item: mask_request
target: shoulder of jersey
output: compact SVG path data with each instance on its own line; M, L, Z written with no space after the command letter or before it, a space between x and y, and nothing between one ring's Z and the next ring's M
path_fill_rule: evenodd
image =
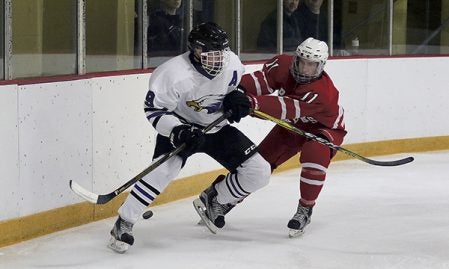
M328 86L326 87L332 86L332 88L333 88L338 91L339 90L335 87L333 82L331 78L327 72L323 71L322 79L318 80L322 83L320 84L324 84Z
M291 63L293 56L285 54L280 54L282 55L278 55L277 57L279 60L279 65L288 65L288 67Z
M237 65L243 65L240 59L234 52L230 51L230 64Z
M157 76L164 73L173 74L171 75L176 74L176 77L179 77L188 72L185 72L191 68L192 68L188 57L188 53L184 53L184 54L179 55L172 58L168 60L159 66L154 70L153 75Z
M177 68L186 66L190 64L189 55L188 53L183 53L168 60L159 66L158 68L166 69L169 68L177 67Z
M281 75L283 78L283 74L287 74L290 72L286 72L284 71L289 70L290 66L291 66L292 56L291 56L283 54L282 55L278 55L273 58L265 63L265 67L267 68L267 72L270 73L275 70L275 76Z

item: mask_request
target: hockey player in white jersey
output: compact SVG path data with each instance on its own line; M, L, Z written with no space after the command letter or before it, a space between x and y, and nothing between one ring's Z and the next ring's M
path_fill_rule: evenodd
M237 56L229 48L228 35L218 24L208 22L194 27L188 36L189 51L171 59L155 69L150 78L149 87L144 106L146 117L158 133L153 158L156 159L184 143L188 146L177 155L169 159L136 183L127 198L118 211L119 216L112 229L109 247L118 252L123 253L134 243L132 229L142 213L178 174L189 156L197 152L203 152L222 164L229 172L226 176L222 175L195 201L196 207L213 229L224 227L224 216L233 206L251 193L267 184L271 173L270 166L257 151L255 144L241 132L224 121L205 135L201 130L228 111L232 112L228 122L238 122L250 113L250 103L245 94L237 90L244 68Z

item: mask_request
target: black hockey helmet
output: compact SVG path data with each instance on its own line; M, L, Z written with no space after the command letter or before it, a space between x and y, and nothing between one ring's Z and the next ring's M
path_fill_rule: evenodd
M205 22L207 23L202 23L194 27L190 33L188 39L189 49L196 59L200 62L203 69L206 73L213 77L217 76L222 72L229 62L230 58L230 53L228 37L226 32L218 25L212 22ZM199 53L194 49L202 49Z
M227 32L217 24L213 22L206 22L197 25L193 28L189 34L188 39L188 45L190 50L192 51L197 47L201 48L203 52L216 51L221 51L229 48L229 44Z

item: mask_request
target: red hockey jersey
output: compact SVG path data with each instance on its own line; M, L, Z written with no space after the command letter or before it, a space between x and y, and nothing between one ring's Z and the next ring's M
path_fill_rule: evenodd
M293 56L287 55L279 55L264 64L263 69L243 76L240 85L244 87L248 95L253 95L258 109L277 118L293 122L298 127L310 131L323 128L326 128L344 131L344 110L338 103L339 93L328 74L325 71L320 78L308 84L298 84L290 73L290 67ZM276 90L278 91L277 95L272 95Z

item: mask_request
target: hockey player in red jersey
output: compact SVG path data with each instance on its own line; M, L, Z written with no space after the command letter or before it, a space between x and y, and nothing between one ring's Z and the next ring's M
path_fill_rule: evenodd
M309 38L298 46L294 56L286 55L280 55L273 58L264 64L263 69L243 76L240 85L251 99L253 109L261 111L283 120L289 121L299 128L323 138L337 145L341 145L345 136L344 115L343 108L338 104L339 94L330 77L323 69L328 57L328 47L326 43L312 38ZM315 141L309 140L290 131L280 126L275 126L259 145L259 152L271 165L273 170L281 164L300 152L301 171L300 176L300 197L297 209L293 217L288 223L290 237L300 236L311 220L312 211L324 183L328 166L336 151ZM278 95L270 95L276 91Z

